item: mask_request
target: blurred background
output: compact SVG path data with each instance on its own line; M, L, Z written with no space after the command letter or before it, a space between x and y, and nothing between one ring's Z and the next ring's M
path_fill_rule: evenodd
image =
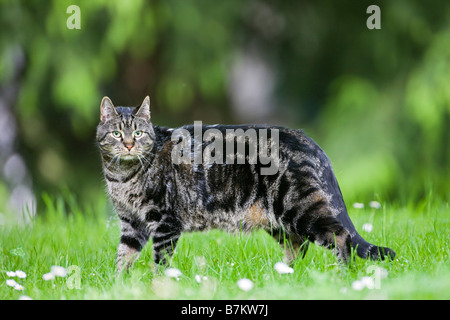
M147 94L151 97L152 123L174 127L200 120L204 123L268 123L304 129L330 156L346 202L382 199L386 201L418 201L429 193L448 199L450 188L449 169L450 143L450 2L413 0L379 1L345 0L336 1L198 0L134 1L88 0L20 1L0 0L0 221L8 211L38 213L43 193L72 192L82 203L105 197L99 153L95 144L95 129L98 122L100 99L107 94L116 105L139 105ZM366 7L375 3L381 8L381 30L368 30ZM69 29L66 21L73 15L65 11L74 4L80 7L81 29Z

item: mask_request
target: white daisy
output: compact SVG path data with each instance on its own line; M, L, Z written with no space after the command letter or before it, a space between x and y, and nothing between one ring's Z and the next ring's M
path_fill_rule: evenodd
M374 226L370 223L365 223L364 225L363 223L362 229L365 231L370 233L371 231L372 233L373 227Z
M20 270L17 270L15 273L15 274L18 278L22 278L22 279L27 277L26 273Z
M66 277L67 273L67 271L64 267L58 266L52 266L51 268L51 272L54 276L61 277Z
M361 280L361 281L364 286L365 287L371 290L374 289L375 285L374 280L372 277L364 276Z
M381 208L381 204L377 201L371 201L369 204L370 207L375 209L379 209Z
M294 269L290 267L286 264L282 262L278 262L274 265L274 269L280 274L294 273Z
M351 286L353 290L359 291L363 290L365 286L364 283L361 282L363 281L357 280L353 282Z
M244 278L237 281L237 283L238 287L242 290L248 292L246 291L250 291L253 287L254 285L252 281L246 278Z
M42 276L43 280L47 281L55 279L55 275L51 272L47 273Z
M359 209L363 209L364 207L364 203L357 203L357 202L353 204L353 207Z
M179 276L183 275L182 274L180 270L175 268L169 268L164 271L166 272L164 272L167 277L174 278L178 280L179 280Z
M12 287L14 287L19 284L14 280L12 279L8 279L7 281L6 279L6 285Z
M24 287L22 285L18 284L17 283L14 287L15 290L19 291L23 291Z
M12 271L7 271L6 273L8 277L15 277L16 276L16 272Z

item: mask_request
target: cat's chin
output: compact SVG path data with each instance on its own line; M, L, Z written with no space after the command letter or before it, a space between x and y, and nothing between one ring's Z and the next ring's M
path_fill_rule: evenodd
M120 158L120 160L131 161L136 160L139 158L135 155L129 154L124 154L126 155L121 155Z

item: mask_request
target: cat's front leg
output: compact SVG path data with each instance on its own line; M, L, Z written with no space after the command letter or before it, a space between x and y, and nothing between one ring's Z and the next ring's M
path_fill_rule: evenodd
M155 230L152 234L153 243L154 261L157 266L167 266L169 260L172 256L176 246L178 240L181 235L181 224L177 219L170 215L165 215L158 225Z
M119 215L121 222L121 236L119 245L117 250L116 269L117 275L124 270L128 270L129 268L134 262L138 257L140 252L149 239L148 233L145 227L138 221L129 217L129 215Z

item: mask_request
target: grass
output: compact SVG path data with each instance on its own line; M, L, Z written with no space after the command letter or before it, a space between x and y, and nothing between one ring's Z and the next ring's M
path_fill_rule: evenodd
M261 231L250 234L229 235L219 231L185 234L181 237L171 264L183 273L178 280L166 277L163 273L155 274L153 270L151 243L147 245L131 271L116 278L114 271L115 252L120 234L118 219L107 214L112 210L103 198L92 206L80 206L68 192L65 197L52 198L44 194L45 207L32 224L21 226L0 226L0 299L17 299L24 295L36 299L450 299L450 209L448 203L434 199L432 195L419 204L395 205L385 204L379 209L370 208L356 209L349 204L350 215L361 235L371 242L393 248L398 254L393 262L376 262L356 258L355 262L348 266L339 265L330 251L312 244L305 258L295 261L293 274L280 274L274 270L274 264L282 259L283 254L278 245L270 236ZM23 270L27 275L25 279L12 278L23 286L23 290L19 291L7 285L6 280L11 278L5 272ZM67 276L45 281L42 276L50 271L52 265L64 266L69 271ZM375 288L356 290L356 282L368 277L374 280ZM243 278L249 278L255 286L249 291L242 291L237 285L237 281ZM366 222L373 225L372 232L363 231L362 227Z

